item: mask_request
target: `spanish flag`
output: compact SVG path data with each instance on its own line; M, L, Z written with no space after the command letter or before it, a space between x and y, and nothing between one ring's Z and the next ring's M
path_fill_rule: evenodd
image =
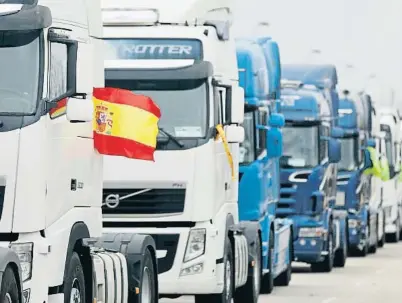
M154 153L158 132L158 122L161 115L159 107L147 96L137 95L127 90L112 88L94 88L93 94L94 110L94 117L93 121L94 133L94 144L95 148L100 154L107 155L121 156L129 158L154 161Z

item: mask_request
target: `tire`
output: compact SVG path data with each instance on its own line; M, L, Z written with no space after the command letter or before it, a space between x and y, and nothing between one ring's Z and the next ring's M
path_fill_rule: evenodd
M396 228L396 232L391 234L387 234L386 237L386 242L393 243L398 243L399 241L400 236L400 232L399 227L400 229L399 222L399 216L396 221L397 223Z
M292 270L293 250L293 236L290 232L288 251L289 263L285 271L280 274L274 281L274 285L277 286L288 286L290 283L292 274Z
M247 281L245 285L236 290L234 298L234 303L245 303L243 302L257 303L260 292L261 281L262 271L262 266L261 255L262 257L261 248L261 244L258 235L255 241L256 244L253 246L253 250L251 253L256 264L252 268L252 275L248 277Z
M328 254L322 262L315 263L311 264L311 268L312 272L317 272L315 273L322 272L331 272L333 268L334 255L333 248L333 232L332 227L331 227L328 234ZM329 226L332 226L332 222L331 225Z
M378 244L378 248L380 248L384 247L386 241L385 237L386 239L385 230L385 219L383 215L383 233L381 239L379 239Z
M147 249L144 256L143 263L141 281L141 285L140 290L141 292L139 298L138 303L157 303L158 299L156 285L155 280L156 282L157 277L151 252Z
M378 242L378 226L376 229L375 235L375 239L374 244L369 246L368 252L371 254L375 254L377 250L379 240Z
M346 229L344 235L343 243L343 247L338 249L335 253L333 266L336 267L342 268L345 267L346 262L348 254L348 228L346 225Z
M360 257L366 257L368 255L369 251L369 245L367 240L366 242L366 243L362 250L361 250L358 248L354 249L353 252L353 256ZM370 231L367 225L366 228L367 239L370 237L369 232Z
M272 230L270 230L270 234L268 252L268 266L269 272L266 274L262 276L261 283L261 294L269 294L273 291L274 285L274 280L273 271L274 265L273 267L274 249L275 243L274 234Z
M5 303L22 303L22 298L19 297L19 289L16 277L11 267L7 265L6 269L3 274L3 277L1 285L0 296L0 302Z
M71 303L71 297L76 298L77 302L85 302L86 298L85 285L85 281L83 269L80 259L77 253L73 252L70 260L69 261L68 268L65 279L64 284L64 303Z
M195 297L195 303L232 303L234 284L234 274L233 270L234 266L233 260L234 260L232 248L229 238L226 238L226 247L225 251L223 265L224 263L224 287L223 292L219 294L197 295Z

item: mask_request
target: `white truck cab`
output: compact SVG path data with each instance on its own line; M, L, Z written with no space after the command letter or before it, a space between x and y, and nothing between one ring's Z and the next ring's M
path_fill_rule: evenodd
M401 147L400 139L400 132L401 124L397 110L389 108L380 108L380 114L381 132L383 132L384 138L385 156L388 158L390 179L383 183L384 188L383 195L383 206L385 214L385 218L386 222L385 229L386 234L389 241L394 242L399 241L402 225L402 209L400 200L398 186L398 182L400 155L399 151Z
M385 215L383 205L384 200L383 196L384 194L383 181L378 177L372 177L370 186L371 190L370 201L370 207L376 210L377 218L376 224L377 232L378 247L383 247L385 243ZM385 149L385 134L381 134L381 128L380 115L377 107L373 105L371 113L372 127L372 135L374 139L376 144L375 148L378 155L381 156L382 150L381 145L384 145L383 149ZM383 156L385 157L385 153Z
M0 275L7 289L2 289L0 301L33 303L40 302L58 303L67 302L91 302L95 296L102 301L127 297L128 287L127 265L124 255L103 252L116 259L104 264L102 255L96 253L83 243L85 238L102 236L101 196L102 192L102 157L94 149L92 125L92 97L93 87L104 87L101 10L100 3L92 0L2 0L0 5L0 141L2 145L0 163L0 247L7 247L18 257L21 271L14 265L4 264L5 257L0 260ZM113 264L126 273L116 280L116 285L104 283L113 271ZM11 287L19 287L22 291L22 297L17 297ZM14 275L13 282L6 267L11 265Z
M162 296L174 298L184 294L196 295L196 302L230 302L236 288L244 285L248 269L247 239L241 232L257 225L238 224L238 168L239 144L243 139L244 93L238 82L237 62L235 42L231 35L231 8L227 0L124 1L104 1L102 3L104 29L106 86L127 89L139 94L150 96L162 109L154 163L110 157L105 157L103 206L104 226L107 232L142 233L152 234L156 242L159 271L159 288ZM221 124L228 143L228 152L216 129Z

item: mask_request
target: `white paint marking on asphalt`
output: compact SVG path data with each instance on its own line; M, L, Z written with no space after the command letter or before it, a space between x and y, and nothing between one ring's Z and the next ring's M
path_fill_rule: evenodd
M335 301L338 299L335 297L332 297L328 298L322 301L321 303L330 303Z

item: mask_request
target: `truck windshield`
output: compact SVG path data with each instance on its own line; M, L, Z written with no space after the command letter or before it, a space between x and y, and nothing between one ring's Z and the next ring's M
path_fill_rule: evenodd
M0 31L0 101L0 115L14 114L21 115L33 114L35 112L39 95L40 71L40 30L33 30L31 31Z
M137 94L148 96L161 108L161 118L159 122L159 127L176 137L185 138L201 138L206 136L208 108L208 92L206 80L144 80L139 81L133 80L106 80L106 86L130 90Z
M339 170L348 171L352 171L358 168L357 154L358 150L357 138L344 138L340 140L341 144L341 159L339 163L338 164L338 168Z
M244 140L240 145L240 150L239 163L245 165L250 163L254 161L255 159L255 132L254 117L254 113L252 112L247 112L249 113L245 113L244 118L243 125L245 132L245 136Z
M280 162L283 168L311 168L317 166L319 162L318 135L319 135L318 126L285 126L283 129L283 155Z

